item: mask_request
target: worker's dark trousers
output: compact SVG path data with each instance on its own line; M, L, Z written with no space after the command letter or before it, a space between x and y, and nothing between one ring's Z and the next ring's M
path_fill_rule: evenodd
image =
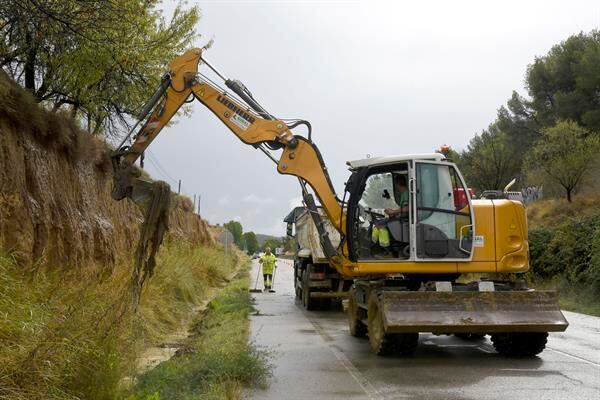
M264 285L265 289L271 289L272 279L272 274L263 274L264 280Z

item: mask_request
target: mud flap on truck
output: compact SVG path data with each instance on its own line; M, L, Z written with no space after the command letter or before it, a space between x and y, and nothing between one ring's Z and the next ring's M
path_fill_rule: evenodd
M568 323L560 310L557 291L507 291L481 292L387 291L383 290L379 294L385 333L429 332L441 334L458 333L531 332L561 332L566 330Z

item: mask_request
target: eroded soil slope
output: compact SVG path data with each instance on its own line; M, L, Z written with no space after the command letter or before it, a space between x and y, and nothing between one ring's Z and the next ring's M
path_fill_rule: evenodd
M0 78L0 248L11 253L23 266L74 267L90 266L99 270L111 268L119 262L132 257L135 247L142 218L142 211L128 199L116 203L111 197L111 167L107 148L104 143L83 131L70 121L68 116L41 109L31 96L2 74ZM189 199L176 197L171 203L170 230L166 240L181 239L196 243L212 241L206 223L193 213Z

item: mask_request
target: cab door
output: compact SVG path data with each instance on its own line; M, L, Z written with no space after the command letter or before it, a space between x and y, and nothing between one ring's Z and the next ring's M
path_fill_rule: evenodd
M415 161L411 169L410 190L412 198L413 216L411 227L413 241L411 245L416 260L427 261L434 259L438 261L471 261L473 253L473 246L474 218L470 194L459 171L454 164L445 162L429 162Z

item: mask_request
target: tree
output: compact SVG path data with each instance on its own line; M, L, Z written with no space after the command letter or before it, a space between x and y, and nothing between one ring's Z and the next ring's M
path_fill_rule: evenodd
M255 233L251 231L247 232L245 232L242 237L246 250L248 254L254 254L259 248L259 246Z
M542 133L542 137L533 148L527 160L527 166L533 171L538 169L561 186L565 190L567 201L572 202L572 196L586 175L590 173L590 167L600 146L599 136L593 134L573 121L560 121L556 126L544 129Z
M273 251L271 252L275 252L275 248L282 247L283 243L283 241L279 239L275 238L268 238L263 244L261 248L263 252L268 247Z
M499 130L506 134L514 150L518 155L522 159L526 153L539 138L541 134L540 131L542 127L538 122L536 118L535 113L531 108L531 103L515 91L513 91L511 98L508 100L506 106L502 106L497 112L497 117L494 125Z
M243 229L241 224L237 221L232 220L222 225L233 235L234 241L234 242L239 248L243 248Z
M16 81L30 91L39 102L47 104L55 111L67 107L73 117L84 122L90 132L104 133L127 125L130 117L136 114L155 89L168 61L190 45L196 37L194 27L200 17L196 6L185 11L181 2L168 23L157 8L161 0L132 1L128 0L106 0L90 1L68 0L16 0L0 2L0 66Z
M547 55L535 59L534 63L528 67L526 78L526 84L531 101L523 103L526 108L541 126L548 127L555 125L559 120L571 120L576 122L581 126L595 132L600 132L600 98L597 94L600 86L600 31L594 30L589 33L582 33L573 36L553 47Z
M515 152L507 135L498 129L496 125L492 124L488 129L471 139L467 148L461 155L461 170L470 186L480 190L501 190L512 179L520 174L521 164L521 159Z

